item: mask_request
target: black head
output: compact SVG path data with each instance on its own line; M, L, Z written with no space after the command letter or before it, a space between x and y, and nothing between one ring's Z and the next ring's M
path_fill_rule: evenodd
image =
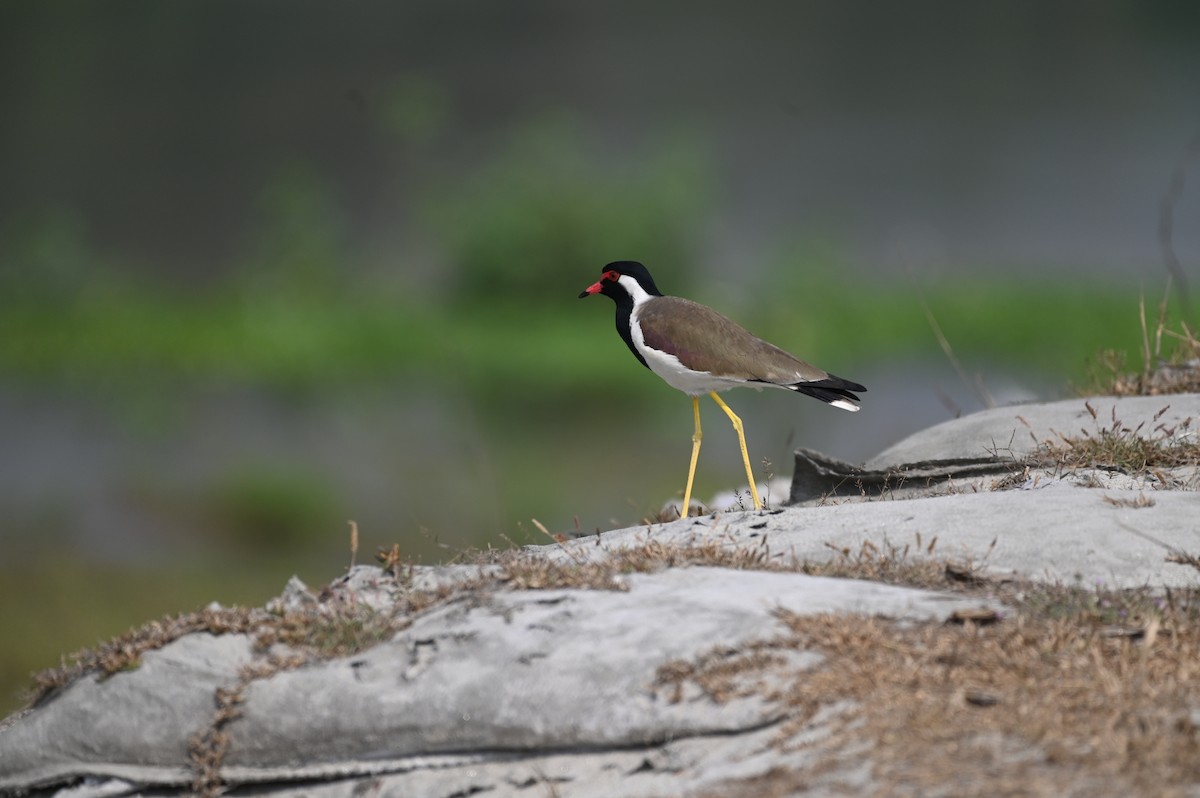
M619 282L621 277L626 276L633 278L644 291L651 296L662 296L649 272L641 263L634 261L615 261L603 267L601 279L580 293L579 298L584 298L592 294L601 293L619 302L630 299L630 294Z

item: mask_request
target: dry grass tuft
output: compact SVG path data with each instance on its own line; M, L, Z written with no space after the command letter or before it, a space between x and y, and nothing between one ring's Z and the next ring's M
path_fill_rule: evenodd
M620 572L607 562L550 562L541 557L517 556L500 563L501 570L496 580L508 588L518 590L548 590L569 588L591 590L623 590L627 589L620 579Z
M1200 444L1191 428L1191 417L1172 427L1158 421L1170 407L1165 405L1152 419L1152 428L1147 430L1144 422L1134 427L1127 426L1117 418L1115 405L1108 426L1102 426L1098 420L1096 409L1088 402L1084 402L1095 423L1095 430L1081 429L1078 435L1057 434L1057 439L1039 442L1038 447L1023 463L1028 467L1063 469L1101 469L1118 471L1131 475L1142 475L1166 469L1200 466Z
M780 612L786 631L776 639L737 653L718 649L690 664L672 663L659 671L660 685L677 697L690 681L716 701L739 695L728 686L743 683L763 684L771 671L786 684L766 697L790 716L776 742L788 748L820 710L850 699L855 709L835 717L831 739L819 745L825 756L811 772L774 771L754 783L754 795L787 795L825 773L853 770L867 750L875 785L887 785L891 794L935 795L974 794L1005 795L1180 794L1200 779L1200 677L1200 593L1193 591L1157 599L1149 591L1115 592L1021 586L1030 599L1016 602L1018 614L1002 623L905 625L885 619L838 615L802 616ZM822 667L779 673L788 651L818 651L826 655ZM725 795L750 795L740 785L731 785Z
M1091 379L1079 392L1083 395L1150 396L1200 392L1200 338L1186 322L1180 322L1177 330L1167 328L1167 294L1163 293L1153 334L1148 327L1144 297L1139 304L1142 345L1140 370L1130 371L1124 353L1109 349L1100 352L1091 367Z
M1199 571L1200 571L1200 556L1180 551L1174 551L1166 557L1166 561L1171 563L1187 565Z
M266 650L277 644L306 652L319 659L328 659L351 656L389 639L407 625L407 620L360 605L349 605L333 613L316 610L288 611L256 630L256 648Z
M1115 497L1105 495L1101 497L1103 501L1115 507L1138 509L1151 507L1156 504L1155 500L1146 496L1145 492L1139 492L1137 496L1133 498Z
M798 569L792 559L778 555L771 550L767 536L763 536L753 543L739 543L713 536L701 536L684 543L666 542L650 537L635 546L608 551L605 556L613 567L624 573L636 572L649 573L679 567L699 566L722 567L741 570L781 571Z
M837 554L832 560L818 563L804 563L797 569L804 573L821 576L870 580L884 583L931 589L948 589L981 581L981 567L995 545L995 539L980 562L950 559L934 555L938 540L936 536L925 542L918 533L912 544L898 544L885 540L879 545L864 540L857 550L825 544Z
M952 561L936 554L937 537L925 540L918 534L911 543L899 544L885 540L878 544L864 540L857 549L826 544L834 556L822 561L803 560L786 551L772 550L769 535L762 535L752 541L720 535L703 534L686 541L667 541L649 536L636 545L605 550L599 558L591 560L587 546L566 547L568 561L549 562L538 552L508 552L496 562L506 575L505 580L514 579L513 586L528 589L575 587L587 589L625 589L621 576L630 573L652 573L671 568L701 566L749 570L802 573L817 576L859 579L928 588L950 588L975 579L982 562ZM523 575L528 571L539 576L530 582Z
M207 728L194 736L189 743L189 758L195 775L191 787L191 794L203 798L215 798L225 793L225 786L219 772L229 749L230 740L226 727L241 716L247 687L254 681L267 678L281 671L294 669L302 666L310 660L306 655L296 653L280 654L276 653L267 656L243 668L236 683L231 687L216 689L214 697L216 708Z
M666 700L676 704L684 701L687 687L696 687L708 698L719 703L724 703L735 698L758 692L762 685L752 676L767 673L785 665L787 660L778 641L763 641L738 648L719 646L692 662L678 660L667 663L658 669L656 676L656 686L666 692Z
M232 608L203 611L173 616L149 623L90 649L82 649L64 658L60 666L44 670L35 674L31 703L36 705L58 689L89 673L98 673L103 678L118 672L137 668L145 652L158 649L187 634L202 632L214 634L245 633L254 629L269 616L265 611L254 609Z

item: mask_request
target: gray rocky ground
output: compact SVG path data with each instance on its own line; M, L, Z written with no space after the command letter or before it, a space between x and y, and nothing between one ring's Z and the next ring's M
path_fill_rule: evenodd
M982 726L962 739L986 755L987 773L960 759L961 776L949 781L896 768L894 752L908 749L871 734L850 695L802 696L829 671L854 671L863 657L837 660L859 629L877 629L872 648L898 647L910 630L935 630L945 623L1012 624L1013 612L1000 588L955 592L871 581L871 566L936 563L981 584L1074 585L1185 591L1200 580L1187 555L1200 552L1200 482L1193 464L1126 470L1069 463L1060 446L1068 438L1150 439L1165 447L1195 444L1200 395L1088 400L995 409L931 428L857 467L799 451L791 506L759 512L734 510L538 546L502 562L389 571L363 566L316 594L295 582L265 610L212 610L183 622L160 625L45 683L37 703L0 725L0 792L100 796L190 790L210 794L467 796L620 796L840 794L962 794L1007 768L1024 794L1121 794L1132 785L1085 766L1068 772L1048 742ZM1200 738L1199 705L1177 707L1185 730ZM957 704L990 705L991 693L956 690ZM821 575L821 565L841 562L860 579ZM833 631L845 645L813 645L817 627ZM1180 795L1200 793L1195 782L1176 786Z

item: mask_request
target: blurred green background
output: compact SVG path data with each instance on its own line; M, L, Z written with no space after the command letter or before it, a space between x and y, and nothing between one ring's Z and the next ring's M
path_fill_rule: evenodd
M7 2L0 6L0 665L0 713L17 705L29 671L164 612L268 599L292 572L321 585L349 565L349 518L361 528L360 563L392 542L418 562L445 561L467 548L542 542L532 518L554 531L633 525L681 492L692 429L689 402L637 365L614 333L611 302L574 298L611 259L642 259L665 291L712 304L762 336L870 389L856 417L778 392L732 394L755 459L786 478L796 444L860 461L919 428L982 407L984 390L999 402L1069 396L1100 349L1139 351L1138 296L1157 304L1166 280L1157 228L1166 187L1198 128L1200 7L1186 3L802 3L371 2L145 2ZM739 485L741 464L725 417L705 405L706 438L696 483L700 499ZM1175 249L1186 266L1200 257L1200 199L1185 190L1171 207ZM926 305L970 374L960 380L931 332Z

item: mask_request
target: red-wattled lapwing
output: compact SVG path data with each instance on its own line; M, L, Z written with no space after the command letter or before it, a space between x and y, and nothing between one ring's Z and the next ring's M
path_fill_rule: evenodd
M601 292L616 303L616 329L636 358L671 386L691 396L696 427L681 516L688 515L694 474L702 437L698 396L707 393L730 419L737 434L756 511L761 507L748 455L741 420L716 393L740 386L755 388L776 387L802 393L848 411L859 411L857 391L866 391L864 386L829 374L756 337L730 319L705 306L686 299L663 295L642 263L621 260L604 266L601 279L580 293L579 299Z

